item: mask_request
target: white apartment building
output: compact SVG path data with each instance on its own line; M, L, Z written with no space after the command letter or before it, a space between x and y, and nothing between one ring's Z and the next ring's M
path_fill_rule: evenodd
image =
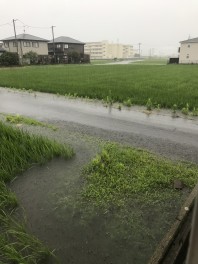
M198 38L192 38L194 39L190 39L183 41L179 42L181 43L181 47L179 49L179 63L182 64L198 64Z
M118 44L112 43L107 42L109 41L103 41L101 42L90 42L85 44L84 48L85 54L89 54L90 55L90 59L111 59L118 58L116 59L132 58L134 55L133 46L131 45L125 45L117 43Z

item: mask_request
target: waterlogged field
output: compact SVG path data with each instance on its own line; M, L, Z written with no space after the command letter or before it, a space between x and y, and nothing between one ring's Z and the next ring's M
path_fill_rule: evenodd
M198 110L198 65L144 65L140 63L133 63L128 65L68 65L27 67L19 68L4 68L0 69L0 86L7 87L23 88L37 91L46 92L64 95L72 95L81 97L85 97L122 102L129 100L132 104L141 105L146 105L149 97L153 105L158 107L169 108L181 109L188 105L189 110Z
M54 141L49 140L38 136L31 136L28 134L17 129L7 126L0 122L0 144L1 148L0 161L1 166L0 169L0 225L1 223L0 232L1 230L0 239L0 263L42 263L49 263L47 259L52 254L38 239L26 233L24 226L18 223L13 216L13 212L17 205L17 199L13 193L9 189L6 184L9 182L20 173L34 165L43 163L55 156L61 156L68 158L73 155L73 151L69 147L60 145Z

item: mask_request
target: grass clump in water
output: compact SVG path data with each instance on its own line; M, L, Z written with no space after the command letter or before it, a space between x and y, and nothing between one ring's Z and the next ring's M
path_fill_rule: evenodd
M180 180L186 187L191 188L195 186L198 178L198 168L192 165L185 165L181 163L175 163L161 158L142 150L137 150L130 147L125 147L114 144L107 144L103 149L101 153L94 158L85 170L84 175L86 181L84 189L82 194L85 199L97 206L108 207L112 205L119 206L124 204L133 197L135 197L146 202L151 201L155 201L163 199L168 196L174 195L177 191L173 189L174 180Z
M73 154L73 151L70 147L61 145L54 141L51 141L46 138L31 135L18 129L15 129L0 122L0 144L1 148L0 157L0 221L1 224L0 229L1 232L0 237L0 257L1 263L21 263L25 264L42 263L47 263L49 262L44 262L48 257L52 255L48 249L37 239L31 235L27 234L23 225L17 223L12 215L13 211L17 204L17 200L14 194L7 188L6 183L12 180L17 175L33 165L43 163L55 156L62 156L69 159Z
M13 124L25 124L29 125L45 127L50 128L54 130L58 130L57 129L56 127L43 122L38 121L34 119L22 116L18 114L17 115L13 115L9 114L10 115L6 115L6 121Z

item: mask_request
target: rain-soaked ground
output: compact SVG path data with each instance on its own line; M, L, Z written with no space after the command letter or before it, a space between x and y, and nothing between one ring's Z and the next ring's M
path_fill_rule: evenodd
M133 264L146 263L160 240L173 222L184 199L188 194L187 190L180 199L175 199L159 206L148 208L136 203L132 203L122 212L109 212L105 214L100 212L84 211L75 204L77 196L81 189L81 170L100 149L100 143L109 140L146 149L169 158L190 161L198 164L198 126L197 120L191 120L179 118L173 118L165 113L148 115L136 109L134 111L124 110L120 112L116 109L107 109L98 103L77 101L39 93L35 94L24 92L14 92L0 89L0 112L22 114L36 118L40 120L47 121L58 127L57 131L39 127L23 127L30 132L45 135L60 142L71 144L77 154L70 161L55 160L43 166L30 169L12 183L12 188L16 193L20 204L24 209L27 220L28 229L52 249L55 249L56 254L62 264L69 263L80 263Z
M101 140L96 137L88 136L78 130L76 134L71 129L68 134L68 124L61 123L61 128L56 131L48 131L42 128L38 132L37 128L30 128L26 127L30 132L42 134L54 138L62 142L70 143L74 148L77 155L68 161L60 159L56 159L46 165L32 168L16 179L12 184L12 190L16 193L20 205L24 208L28 229L52 249L55 249L55 253L61 263L69 263L90 264L111 263L115 264L128 263L142 264L147 263L158 243L174 221L178 211L184 200L190 194L186 189L182 197L174 197L174 201L170 200L166 202L150 207L145 206L134 201L126 208L120 212L111 211L106 213L86 210L79 208L76 199L81 190L82 182L81 177L82 169L99 150L100 146ZM112 140L117 139L112 136Z

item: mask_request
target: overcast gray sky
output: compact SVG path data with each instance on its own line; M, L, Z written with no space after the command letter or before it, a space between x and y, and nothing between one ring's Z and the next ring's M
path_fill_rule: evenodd
M50 26L55 25L55 37L62 36L68 36L84 42L107 40L114 43L133 44L134 48L138 48L138 43L141 43L141 51L146 55L151 52L157 55L168 55L177 54L177 49L179 46L179 41L187 39L190 35L191 38L198 37L198 0L36 0L32 1L24 0L0 0L1 11L0 20L0 25L7 23L11 25L0 26L0 39L14 35L12 24L12 19L17 19L21 20L16 22L17 35L23 33L25 28L26 33L49 39L52 39ZM44 29L36 28L24 27L20 21L27 25L38 27L49 27Z

